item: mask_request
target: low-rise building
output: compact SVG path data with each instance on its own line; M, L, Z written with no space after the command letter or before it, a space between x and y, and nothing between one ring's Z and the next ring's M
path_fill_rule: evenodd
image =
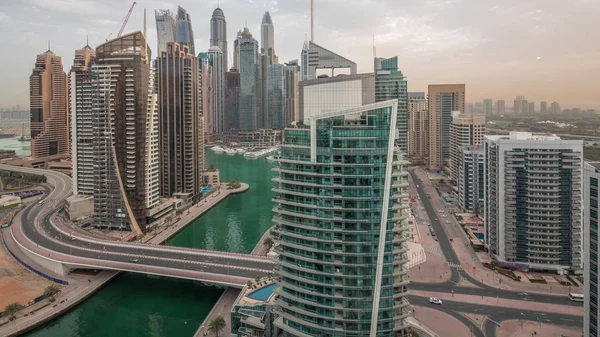
M0 208L9 207L7 206L17 205L21 203L21 199L19 196L9 195L2 195L0 198Z
M67 215L71 221L80 221L93 215L94 209L94 199L92 195L86 195L80 194L78 195L73 195L66 199L66 205L65 210Z

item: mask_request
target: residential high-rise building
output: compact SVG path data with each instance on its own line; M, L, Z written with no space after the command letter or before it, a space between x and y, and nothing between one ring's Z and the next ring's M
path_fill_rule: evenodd
M528 105L528 111L530 114L534 114L535 112L535 103L533 102L529 102Z
M260 63L258 41L254 39L248 28L245 26L241 39L238 40L240 71L240 103L239 116L240 130L247 131L252 131L258 129L258 110L260 101L257 96L259 83L258 78L258 74Z
M298 95L299 86L298 84L299 80L300 68L296 59L285 64L284 71L284 77L285 85L284 83L285 95L285 124L291 123L299 120L299 109L298 104L299 100Z
M187 194L191 201L198 201L201 195L202 177L202 168L201 164L204 153L204 148L200 148L202 133L201 125L202 105L200 94L201 90L200 66L197 59L190 51L187 45L169 42L166 51L162 52L156 60L157 73L158 103L160 150L160 195L168 198L177 193Z
M482 113L487 116L492 114L492 108L493 106L492 99L484 99L483 104L483 108Z
M429 136L428 133L428 116L427 101L424 92L408 92L408 103L409 125L408 129L409 145L409 149L408 154L411 159L424 159L427 157Z
M286 124L286 115L285 117L286 110L285 106L286 102L285 78L284 65L280 64L270 64L267 68L267 104L269 124L267 128L280 130L284 128Z
M226 72L229 68L228 60L227 37L227 24L225 18L224 13L221 9L217 7L213 12L210 23L210 47L214 46L219 47L222 53L223 57L222 64L223 62L223 68Z
M157 9L155 12L155 18L157 33L157 55L162 55L162 52L167 52L167 43L176 41L177 25L174 17L171 11L167 10Z
M225 98L224 107L224 120L225 118L224 126L226 132L233 129L239 129L239 106L240 84L240 74L238 70L233 67L230 72L226 72L225 77L225 87L224 94Z
M514 109L514 114L519 114L524 113L523 109L523 105L522 103L525 99L525 97L523 96L517 96L515 100L514 99L513 111Z
M598 331L600 324L600 320L598 314L598 307L600 306L599 295L597 288L598 282L598 266L600 263L598 256L599 252L599 247L598 243L600 239L598 229L598 198L600 175L600 162L584 163L584 225L584 264L585 268L584 281L585 292L584 297L584 337L593 337L598 336Z
M35 158L41 158L49 156L60 155L69 156L69 104L67 76L63 70L61 57L54 54L50 49L37 56L35 66L30 77L30 113L31 155Z
M380 59L377 63L375 82L375 102L387 101L394 99L398 99L398 108L397 115L398 119L396 123L399 134L397 143L400 149L405 155L408 154L409 145L408 128L408 105L407 82L403 74L398 68L398 56L387 59Z
M547 103L546 101L542 101L540 104L540 112L542 115L546 115L548 112L547 107Z
M429 129L429 170L440 171L449 164L450 157L450 126L452 123L452 112L455 111L465 112L465 84L443 84L439 85L429 85L428 89Z
M225 131L224 120L224 84L226 68L224 62L224 55L220 48L216 46L213 46L209 48L207 55L210 68L211 67L213 75L212 78L212 87L213 117L212 130L206 130L215 134L220 134Z
M234 69L239 71L240 67L239 58L239 44L241 40L243 37L243 30L238 30L236 38L233 43L234 47L233 54L233 64L231 69Z
M117 229L130 229L139 234L144 231L147 224L146 211L157 205L159 193L158 127L157 100L153 69L150 65L151 53L142 32L137 31L106 42L96 48L96 56L97 64L92 67L95 79L93 94L94 134L94 226Z
M268 64L274 64L278 63L278 59L275 53L274 40L274 26L270 15L268 11L266 11L262 18L261 29L261 54L264 54L268 56Z
M562 110L560 104L557 102L552 102L550 108L550 113L553 114L558 114L562 113Z
M402 336L406 333L409 302L406 298L409 279L407 264L408 258L405 242L408 236L407 217L407 163L395 143L397 102L393 100L314 116L309 128L285 128L284 136L274 190L277 194L274 220L279 238L275 249L279 256L279 286L275 291L274 326L290 336Z
M476 113L475 112L475 107L473 103L472 102L468 102L470 103L467 103L467 110L466 112L470 114Z
M349 68L351 74L357 74L357 67L356 63L325 48L318 45L312 41L305 41L301 54L302 81L317 79L317 69L330 69L332 78L334 75L334 69L345 68Z
M194 38L190 14L188 14L186 10L179 6L177 11L176 22L176 39L174 42L178 42L180 44L187 45L190 49L190 53L195 55Z
M205 138L205 142L210 143L216 140L212 138L215 137L213 130L214 130L214 108L213 99L214 101L213 88L214 82L213 77L214 75L207 52L202 52L198 54L198 59L200 67L201 79L202 101L203 123L203 130Z
M450 127L450 177L454 183L458 183L458 172L460 163L459 152L460 146L479 145L483 144L483 138L485 134L485 123L486 116L482 114L477 115L463 114L459 112L454 112L452 117L452 123Z
M270 124L268 106L268 69L269 65L268 56L264 54L259 54L259 63L257 66L257 76L256 80L258 85L257 86L257 129L268 129Z
M532 113L529 110L529 104L528 100L522 100L520 101L521 107L521 114L525 114L524 115Z
M91 71L91 66L95 61L95 50L88 45L83 48L75 51L75 56L72 67L69 74L70 94L71 120L70 124L71 128L71 151L73 186L73 194L78 195L93 195L94 187L94 121L92 102L92 94L93 74Z
M459 207L468 212L475 213L482 216L484 212L484 184L485 170L483 145L478 145L470 145L458 147L458 171L456 183L458 191L458 201Z
M496 103L496 110L498 115L503 115L506 113L505 102L504 100L498 100Z
M486 167L485 188L485 244L490 253L497 261L522 264L529 269L582 272L582 236L583 196L582 192L583 152L583 140L562 140L556 136L540 135L524 132L512 132L507 136L485 136L485 161Z

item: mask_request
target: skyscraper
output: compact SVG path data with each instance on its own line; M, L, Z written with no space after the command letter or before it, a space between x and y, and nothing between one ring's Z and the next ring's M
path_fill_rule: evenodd
M192 27L191 18L185 9L179 6L178 8L176 20L176 38L175 42L189 46L191 53L195 55L194 38Z
M261 26L261 54L267 55L269 64L274 64L278 63L278 59L275 53L274 40L274 26L270 15L268 11L263 15Z
M158 104L159 117L160 155L160 191L162 196L170 197L177 193L185 193L194 201L198 200L201 195L202 177L202 158L204 154L204 148L200 146L202 142L201 114L202 110L200 92L201 79L198 60L190 51L188 46L172 42L169 42L165 51L156 59L157 71L157 83L159 95Z
M547 107L547 103L546 101L542 101L540 104L540 112L542 115L546 115L548 112Z
M299 80L300 68L296 59L285 64L284 71L284 78L285 82L284 86L285 90L285 124L291 123L291 122L299 120L299 110L298 106L299 102L298 94L299 88L298 82Z
M598 198L600 175L600 162L584 163L584 166L584 238L584 246L583 250L584 254L585 277L584 282L585 289L584 300L584 337L593 337L598 336L598 329L600 324L600 320L598 314L598 308L600 304L597 286L598 282L599 249L598 214Z
M485 136L485 161L486 165L485 190L485 244L496 261L523 264L529 269L581 272L583 267L582 252L583 238L582 234L583 198L582 190L583 158L583 140L562 140L556 136L540 135L524 132L512 132L507 136Z
M402 152L407 156L409 147L408 140L408 105L407 82L403 74L398 68L398 58L397 56L387 59L381 59L378 63L379 67L376 69L375 86L375 101L378 102L394 99L398 99L397 116L398 119L396 123L399 134L397 144Z
M73 194L89 195L93 195L94 187L94 119L92 105L92 85L94 76L91 70L91 66L95 61L95 50L88 45L83 48L75 51L75 56L72 67L69 74L70 92L71 120L71 154L72 162Z
M427 102L424 92L408 92L409 132L408 130L409 144L409 150L408 154L411 159L423 159L427 156L429 135L428 134L428 117Z
M226 71L224 61L224 55L220 48L216 46L211 46L207 53L209 65L212 69L213 76L212 79L212 85L213 119L213 129L209 131L215 134L220 134L225 131L224 122L224 87L225 73Z
M453 112L452 121L450 128L450 176L455 185L458 181L458 174L460 162L459 153L459 149L464 146L475 145L479 145L483 144L483 138L485 134L485 123L486 116L482 114L473 115L471 114L464 114L457 112Z
M224 94L225 98L224 105L224 115L225 123L224 121L225 131L228 131L234 129L239 129L239 106L240 74L237 69L232 68L231 72L226 72L225 77L225 83Z
M158 133L156 102L157 98L154 89L154 72L150 65L150 50L142 33L137 31L106 42L96 48L97 64L92 69L96 77L93 91L94 127L94 150L95 154L94 171L94 225L105 228L130 229L139 234L144 231L147 223L146 210L158 204L159 187L158 182L158 142L151 136ZM156 174L156 178L152 180L150 174Z
M234 47L233 54L233 64L231 69L235 69L239 72L240 67L239 58L239 44L241 40L243 37L243 31L240 29L237 33L236 39L235 39L233 43Z
M177 27L175 19L172 14L170 10L166 10L156 9L155 12L155 17L157 33L157 55L162 55L162 52L167 52L167 43L176 41L176 37Z
M285 109L286 97L284 71L284 65L280 64L268 64L267 79L268 100L267 104L269 124L267 128L274 129L282 129L286 126Z
M498 100L496 103L496 110L498 115L503 115L506 113L505 102L504 100Z
M214 102L213 87L214 83L213 79L214 75L212 66L210 65L210 61L208 56L208 52L202 52L198 54L198 61L200 66L201 78L201 89L203 120L203 130L206 142L213 142L214 132L211 130L214 130Z
M552 102L550 108L550 113L553 114L561 114L562 112L562 110L560 104L557 102Z
M483 215L484 209L484 188L485 166L483 145L470 145L458 147L458 173L456 182L459 207L468 212L476 213L478 215Z
M493 106L492 99L484 99L483 104L483 108L482 113L487 116L492 114L492 108Z
M305 41L301 54L302 77L302 81L317 79L317 69L330 69L332 78L334 75L334 69L345 68L349 68L351 74L357 74L357 67L356 63L317 44L312 41Z
M228 61L227 36L227 24L225 18L224 13L221 9L217 7L213 12L210 23L210 47L214 46L219 47L222 53L223 57L222 64L223 62L223 68L226 72L229 68Z
M524 96L517 96L515 100L514 101L513 109L515 114L519 114L523 113L523 108L522 101L526 100L525 99Z
M67 80L67 76L63 70L61 57L54 54L50 49L37 56L35 66L30 77L30 109L31 155L35 158L41 158L56 155L68 156L69 152L69 102Z
M275 249L279 253L280 273L279 287L275 291L278 296L275 300L275 326L292 336L392 336L406 334L409 301L406 299L409 277L407 249L404 244L408 236L406 220L407 202L407 163L395 147L397 102L393 100L315 116L310 128L286 129L276 178L274 218L279 239ZM334 174L332 184L327 182Z
M465 112L465 84L443 84L439 85L429 85L428 90L429 124L429 170L441 171L448 163L450 159L450 126L452 122L452 112L455 111Z
M257 98L257 89L258 85L257 76L258 68L260 63L259 58L259 52L258 41L253 38L248 28L245 26L242 36L238 41L240 69L240 104L239 115L240 130L247 131L252 131L258 128L257 110L259 101Z
M529 102L528 105L528 111L530 114L534 114L535 112L535 103L533 102Z

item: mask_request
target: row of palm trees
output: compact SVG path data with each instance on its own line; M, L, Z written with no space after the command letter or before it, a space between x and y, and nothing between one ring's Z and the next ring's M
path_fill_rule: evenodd
M4 311L1 316L4 317L13 317L16 313L24 308L24 306L17 302L13 302L6 306ZM44 298L49 298L50 303L55 301L54 296L58 294L60 291L59 287L55 285L49 285L45 290L43 294Z

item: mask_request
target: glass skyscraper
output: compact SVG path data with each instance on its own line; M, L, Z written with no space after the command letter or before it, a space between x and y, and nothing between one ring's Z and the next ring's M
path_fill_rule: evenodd
M399 132L399 147L404 153L408 153L408 104L407 83L402 72L398 70L398 61L397 56L387 59L376 59L375 98L375 102L385 101L393 99L398 99L397 127Z
M409 235L406 223L408 176L405 161L396 141L397 100L391 100L338 112L326 113L313 117L309 128L289 128L284 130L284 137L275 183L275 231L279 237L276 250L279 255L279 286L276 290L275 308L277 336L406 336L406 318L409 313L406 287L409 282L407 263L407 249L404 244Z
M248 28L245 27L241 39L238 39L240 70L240 75L239 124L240 130L247 131L252 131L257 129L257 109L258 105L257 92L258 81L257 80L258 65L260 64L259 57L259 50L258 41L253 38Z

